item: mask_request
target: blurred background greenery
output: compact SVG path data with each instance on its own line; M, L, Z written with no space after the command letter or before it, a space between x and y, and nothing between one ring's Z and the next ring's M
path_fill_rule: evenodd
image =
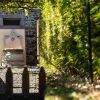
M56 100L62 100L61 97L65 100L64 97L70 98L71 99L67 94L71 93L79 90L71 89L72 88L67 89L65 84L66 84L71 81L72 83L76 81L80 82L79 83L83 82L83 83L87 81L89 76L88 56L88 52L87 48L88 44L87 43L88 39L87 26L87 18L86 13L87 15L86 8L86 1L84 0L30 0L26 2L28 0L17 0L0 0L0 8L4 10L15 11L16 9L20 9L21 6L26 7L26 9L32 7L37 7L41 9L40 24L40 37L39 41L40 49L40 66L42 66L45 68L47 79L47 88L46 92L48 100L54 100L52 99L53 95L58 95L59 99L53 99ZM92 54L94 78L94 80L100 79L100 1L98 0L90 0L90 5L91 7L90 11L91 17L91 21L92 27L91 25L92 37ZM48 97L48 95L52 95L52 96ZM16 7L14 9L13 5L14 6Z

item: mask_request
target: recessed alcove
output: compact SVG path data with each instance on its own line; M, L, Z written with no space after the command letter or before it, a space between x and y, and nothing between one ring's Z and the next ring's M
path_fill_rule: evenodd
M20 18L3 18L3 25L7 25L11 26L16 25L20 25L20 20L21 22Z

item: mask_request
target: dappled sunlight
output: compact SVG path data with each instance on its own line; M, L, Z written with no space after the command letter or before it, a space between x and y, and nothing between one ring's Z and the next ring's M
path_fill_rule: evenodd
M45 100L61 100L63 99L59 96L51 95L47 95Z
M67 94L69 93L64 94L52 95L46 95L45 100L100 100L100 91L94 91L86 93L79 92L77 93L76 91L72 91L74 92Z
M25 46L22 46L19 36L17 39L13 36L11 36L11 39L6 38L5 41L6 48L11 48L16 46L19 48L24 50L25 58L25 65L27 64L32 67L36 65L42 66L45 68L46 74L46 83L47 87L45 93L46 95L45 100L100 100L100 33L100 0L28 0L1 0L0 5L1 3L1 9L11 11L12 15L13 14L15 10L20 8L23 12L25 8L25 13L23 13L15 12L18 15L17 13L21 14L21 16L25 15L25 18L20 18L24 20L22 20L21 24L24 25L25 23ZM27 9L31 7L32 9L33 7L40 8L39 13L41 9L41 12L39 16L38 13L37 13ZM94 83L90 85L88 81L89 81L90 76L93 80L94 78ZM89 36L88 32L89 33L91 34L90 39L92 43L92 48L89 44ZM19 58L18 54L15 53L14 58L15 56ZM89 1L89 5L88 3L86 7L86 1ZM91 59L92 58L89 63L89 54ZM38 22L40 17L40 25ZM38 24L34 27L32 27L36 24ZM9 55L8 53L6 54L5 52L5 55ZM92 73L93 71L93 78L91 73ZM90 51L90 54L87 52ZM90 64L91 70L89 67ZM93 70L92 71L92 66L93 66ZM18 44L18 47L17 45L13 44ZM25 22L22 21L26 20ZM14 8L11 7L14 6ZM27 16L30 15L30 17ZM43 80L40 81L43 82ZM90 8L89 6L90 3ZM0 20L2 23L1 19ZM27 28L30 27L29 29ZM42 73L41 76L43 75Z
M47 84L46 95L45 100L100 100L100 80L96 80L95 79L94 84L88 84L90 83L86 80L76 77L75 79L70 77L70 79L65 79L65 82L64 80L64 76L62 80L61 76L58 75L57 77L56 74L53 74L53 77L52 74L49 78L48 76L49 79L46 80L48 80Z

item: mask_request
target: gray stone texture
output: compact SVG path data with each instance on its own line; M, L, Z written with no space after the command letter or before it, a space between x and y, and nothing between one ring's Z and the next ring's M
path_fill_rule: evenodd
M34 9L29 9L28 11L28 15L26 15L25 11L23 9L15 12L14 13L3 11L0 10L0 26L1 30L3 28L11 28L9 29L13 28L11 29L16 28L24 28L25 30L26 48L26 64L29 65L34 66L32 65L36 66L38 62L37 55L37 44L38 46L37 41L38 36L37 38L37 31L38 33L37 28L37 22L39 18L40 14L40 9L36 8L32 8ZM3 19L5 18L19 18L20 20L20 25L18 26L13 26L3 25Z
M8 28L13 29L13 28L15 29L17 28L22 29L20 28L25 29L25 39L26 45L25 43L26 47L26 65L32 67L28 67L29 75L29 85L30 83L29 88L30 86L29 92L32 93L34 92L35 93L39 92L39 75L38 77L39 72L39 68L33 67L32 66L36 66L37 66L38 62L37 55L37 33L38 35L37 26L37 22L39 18L40 14L40 9L36 8L32 8L34 9L29 9L28 11L28 15L26 15L24 10L22 9L18 11L16 11L13 13L5 11L0 10L0 29L4 29L5 28L10 29ZM23 68L19 67L17 68L13 66L12 65L12 69L11 67L13 74L13 93L22 93L22 76ZM5 77L7 69L8 68L0 67L0 94L6 93L5 92L6 76ZM3 24L3 19L5 18L19 18L20 20L20 25L18 26L8 26Z

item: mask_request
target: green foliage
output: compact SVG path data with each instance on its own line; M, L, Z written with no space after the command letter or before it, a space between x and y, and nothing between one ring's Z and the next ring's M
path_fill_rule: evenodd
M73 76L88 77L88 59L87 40L88 36L87 31L87 23L86 8L86 4L85 0L28 0L28 3L27 0L0 0L0 8L6 10L20 9L21 8L26 7L25 9L32 7L40 7L41 9L41 17L40 36L40 64L44 66L47 68L53 69L54 68L61 72L62 75L64 75L64 77ZM91 12L91 19L92 27L91 25L92 37L92 47L93 63L94 71L95 73L99 71L100 61L99 62L100 56L100 47L99 49L100 44L99 40L100 24L100 1L96 2L96 0L90 0Z
M80 75L84 76L84 71L85 73L88 68L87 63L87 58L88 54L86 44L87 44L87 40L86 23L86 16L84 12L85 6L80 4L80 2L76 1L72 1L72 2L68 0L69 1L63 0L64 1L60 0L56 1L46 1L44 5L43 5L41 18L44 23L40 26L46 26L44 27L46 28L42 27L43 32L41 32L41 62L43 62L43 65L52 67L53 66L55 67L64 74L71 75ZM45 60L45 65L44 63Z
M59 1L51 0L46 0L42 7L41 6L42 10L41 18L43 23L40 25L44 27L41 27L41 33L40 38L41 36L41 46L40 44L41 52L41 64L44 66L53 67L53 66L63 74L66 76L73 75L75 76L78 75L81 77L88 77L88 59L87 40L88 42L87 25L86 6L85 1L79 0L73 1L67 0L57 0ZM91 19L92 27L91 25L92 37L92 49L93 63L94 73L99 71L99 67L96 67L100 65L99 63L97 64L93 62L98 61L99 61L100 54L99 49L100 44L99 41L100 38L99 37L100 27L99 29L100 23L100 7L99 2L95 2L94 0L91 0L90 4L91 8L91 12L90 10L91 15Z

